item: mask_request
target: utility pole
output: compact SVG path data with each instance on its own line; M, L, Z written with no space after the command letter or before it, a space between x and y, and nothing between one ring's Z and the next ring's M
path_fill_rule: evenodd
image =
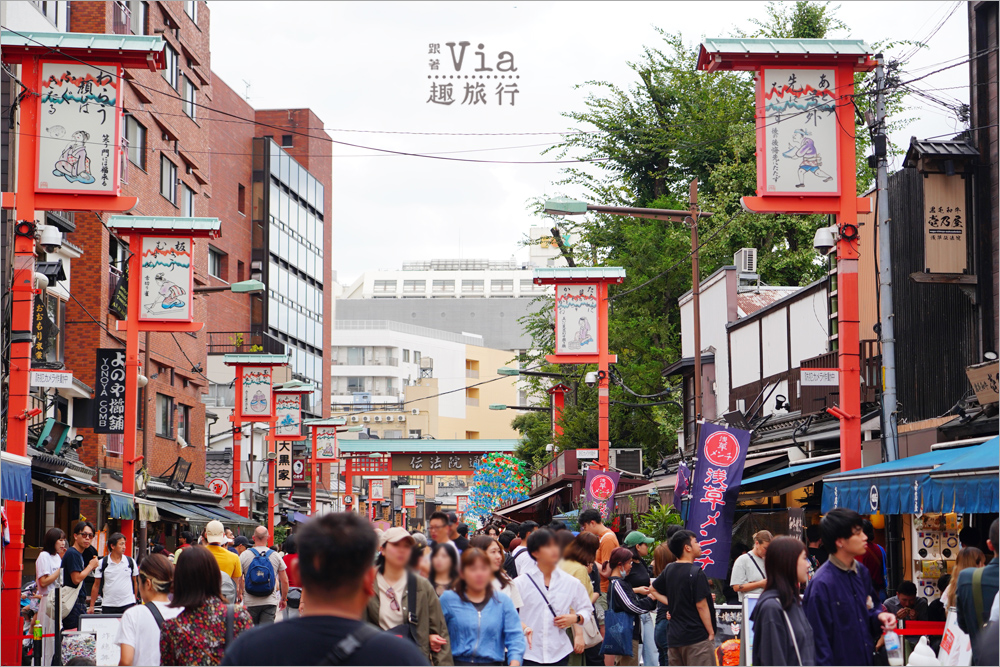
M898 457L898 446L896 416L897 402L895 356L894 322L891 265L891 223L887 187L887 148L885 100L886 79L882 53L875 56L877 62L876 73L876 120L874 128L873 145L877 169L877 218L876 222L878 230L880 325L881 353L883 373L882 402L882 440L887 461L895 461Z
M700 283L698 222L699 218L698 199L698 181L695 177L690 183L689 196L690 216L687 220L690 226L691 234L692 284L693 337L694 341L694 384L693 391L695 428L695 434L697 442L697 423L702 417L702 393L703 389L701 355L700 296Z
M150 465L148 455L147 440L148 422L148 399L149 391L143 388L142 393L142 401L139 407L142 412L141 454L143 461L143 465L148 471ZM145 558L148 541L147 528L147 521L140 520L137 556L139 564ZM150 331L145 331L144 336L144 350L142 372L148 387L150 372Z

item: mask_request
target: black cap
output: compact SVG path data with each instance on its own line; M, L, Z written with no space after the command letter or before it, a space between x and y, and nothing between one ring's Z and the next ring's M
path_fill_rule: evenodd
M234 540L234 547L243 546L248 547L252 546L252 542L247 537L243 535L238 535Z
M457 524L459 521L457 513L451 511L448 515L450 525L451 524Z

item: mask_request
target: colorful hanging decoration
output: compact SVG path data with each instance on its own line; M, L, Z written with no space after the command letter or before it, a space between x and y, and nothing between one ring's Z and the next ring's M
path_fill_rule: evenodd
M475 464L472 488L467 501L466 517L486 520L497 508L528 498L529 480L525 462L509 454L503 453L492 453L484 456Z

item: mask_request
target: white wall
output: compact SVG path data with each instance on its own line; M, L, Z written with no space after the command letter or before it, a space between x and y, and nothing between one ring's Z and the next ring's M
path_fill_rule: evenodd
M46 2L47 15L42 14L40 6L26 0L3 0L3 13L0 17L5 27L18 31L55 32L66 32L68 1Z
M829 339L828 326L828 312L827 291L823 289L816 292L809 296L790 305L790 318L792 323L791 342L792 361L793 367L798 367L802 359L810 358L827 352Z
M732 386L737 387L759 380L761 376L760 359L760 338L758 325L754 322L731 331L730 335L732 375Z
M702 283L700 291L701 346L703 351L709 348L715 348L716 385L715 389L717 410L719 414L728 411L729 397L727 329L729 305L729 296L727 290L727 279L730 269L716 272ZM693 313L693 298L689 293L679 298L682 336L682 358L694 358ZM708 419L719 415L706 415Z
M764 316L761 324L762 332L763 358L763 368L762 375L765 377L788 370L788 322L785 308L781 308Z

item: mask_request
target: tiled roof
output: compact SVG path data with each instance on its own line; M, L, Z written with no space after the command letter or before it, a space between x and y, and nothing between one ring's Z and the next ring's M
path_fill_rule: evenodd
M961 139L950 140L920 141L911 136L911 141L903 163L903 167L915 167L918 159L924 157L929 157L941 159L965 158L978 157L978 150Z
M794 292L801 288L795 287L780 287L778 288L762 288L758 291L740 293L737 296L738 307L741 312L741 316L749 315Z
M225 450L221 452L208 452L206 458L206 465L205 470L206 478L206 482L212 479L221 478L226 480L230 480L232 473L232 463L230 450Z

